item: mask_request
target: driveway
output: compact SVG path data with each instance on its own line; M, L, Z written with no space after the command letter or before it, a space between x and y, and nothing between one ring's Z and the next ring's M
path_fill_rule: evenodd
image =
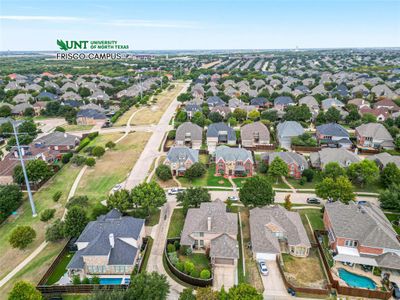
M269 296L269 300L271 296L286 297L288 297L287 291L278 268L276 261L266 261L267 267L270 273L266 276L261 276L264 287L264 298Z
M236 276L237 268L236 268L232 266L216 266L214 269L214 273L213 288L216 290L220 290L224 285L225 290L227 290L235 284L236 280Z

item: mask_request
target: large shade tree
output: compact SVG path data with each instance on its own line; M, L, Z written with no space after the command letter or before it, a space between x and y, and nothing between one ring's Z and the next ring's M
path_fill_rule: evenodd
M263 206L274 202L275 191L274 193L271 182L267 178L263 177L257 175L248 179L240 190L239 192L239 196L242 203L247 206Z

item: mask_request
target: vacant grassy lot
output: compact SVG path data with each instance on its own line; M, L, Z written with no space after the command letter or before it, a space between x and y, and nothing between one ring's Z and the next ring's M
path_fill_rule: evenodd
M62 126L66 131L78 131L89 130L93 128L93 125L73 125L67 124Z
M175 208L173 212L170 223L167 237L169 238L180 237L184 225L185 217L183 213L183 209L179 208Z
M90 206L105 199L113 186L125 180L129 172L135 164L141 153L151 134L146 132L135 132L130 134L119 143L118 143L114 149L107 151L104 156L97 160L96 164L93 168L88 168L77 188L76 195L88 195ZM119 137L117 135L112 134L114 139Z
M13 286L17 281L21 280L25 280L30 282L34 284L37 284L48 269L53 261L63 248L65 244L63 241L58 243L54 243L48 244L44 250L32 261L19 272L6 284L0 289L0 293L2 299L6 299L6 295L10 292Z
M105 148L106 143L110 141L114 142L124 135L122 134L124 133L110 133L106 134L100 134L89 143L86 147L90 147L101 146Z
M56 212L55 216L49 223L63 215L65 203L70 189L80 169L69 164L64 167L34 194L34 199L38 215L35 219L32 216L29 200L25 199L22 205L18 210L17 216L10 216L4 223L0 225L0 278L2 278L27 257L44 241L44 236L47 223L40 221L39 215L44 210L48 208L55 208ZM34 241L24 250L13 249L8 242L9 235L14 228L21 225L29 225L35 230L37 235ZM56 191L62 191L62 195L60 199L57 203L53 201L52 196Z
M165 111L170 104L180 93L184 85L184 82L174 82L175 87L170 90L166 89L159 94L154 96L153 100L157 99L157 102L153 105L147 107L139 113L134 116L131 122L131 125L138 125L157 124Z
M282 254L283 261L284 265L284 270L290 282L296 286L303 287L311 287L320 288L325 286L326 280L317 251L317 249L311 249L308 257L304 258L294 257L288 254Z
M249 213L249 208L241 208L240 210L242 226L243 239L244 249L244 256L245 262L246 274L244 278L244 281L252 285L261 293L264 289L263 284L258 270L256 261L253 259L252 252L247 246L250 241L250 236Z

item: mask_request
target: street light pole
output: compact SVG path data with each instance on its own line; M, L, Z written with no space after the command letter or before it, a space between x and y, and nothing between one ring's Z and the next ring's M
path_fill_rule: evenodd
M18 154L20 161L24 177L27 189L28 195L32 211L32 216L35 217L37 216L35 205L33 199L27 174L24 162L22 155L22 153L19 142L18 136L15 125L12 121L12 125L15 138Z

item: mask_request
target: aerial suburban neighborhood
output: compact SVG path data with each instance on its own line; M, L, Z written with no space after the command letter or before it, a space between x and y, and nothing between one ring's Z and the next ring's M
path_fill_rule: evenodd
M348 1L343 12L343 1L253 1L191 1L135 1L135 5L117 0L115 6L100 0L79 3L83 8L73 16L70 4L62 0L57 11L48 0L38 1L36 8L25 0L13 2L6 0L0 12L0 67L0 299L19 300L65 299L70 300L179 300L384 299L400 299L400 32L387 34L384 28L399 28L400 5L395 1ZM372 13L386 18L372 28L365 21ZM83 34L70 39L74 35L77 28ZM331 23L334 15L339 23Z

